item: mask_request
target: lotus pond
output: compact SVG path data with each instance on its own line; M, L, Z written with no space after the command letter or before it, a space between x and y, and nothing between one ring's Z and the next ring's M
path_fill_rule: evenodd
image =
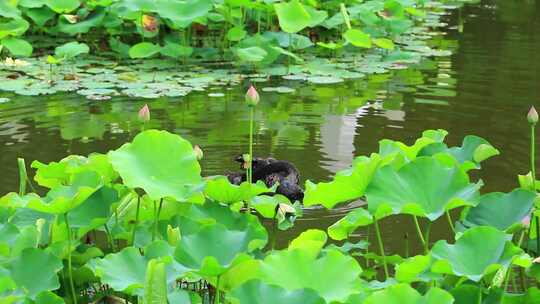
M0 54L21 59L4 59L0 69L0 165L0 303L351 303L540 303L540 263L537 236L540 181L533 182L535 163L531 132L534 113L526 117L531 104L538 105L537 62L539 12L536 1L493 0L475 1L241 1L106 1L0 1ZM250 110L254 110L253 155L288 160L299 169L305 194L302 202L291 201L263 183L231 184L224 174L239 169L233 158L250 150ZM261 101L251 109L244 102L248 85L256 85ZM137 115L146 103L150 111ZM203 148L203 159L194 144Z

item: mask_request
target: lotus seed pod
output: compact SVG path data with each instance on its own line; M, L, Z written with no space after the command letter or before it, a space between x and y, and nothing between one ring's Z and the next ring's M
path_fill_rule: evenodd
M528 113L527 118L529 123L533 125L534 125L538 122L539 116L538 118L538 113L534 107L535 106L531 106L531 107Z
M150 32L154 32L158 30L158 19L150 15L143 15L142 20L142 25L145 31Z
M252 85L251 85L248 90L245 96L246 103L250 106L256 106L259 102L260 98L258 93L254 86Z
M150 119L150 112L149 108L147 104L145 104L139 111L138 116L140 120L144 122L148 122Z

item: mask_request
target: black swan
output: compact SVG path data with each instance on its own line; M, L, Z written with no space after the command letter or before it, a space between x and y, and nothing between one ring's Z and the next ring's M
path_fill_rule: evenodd
M279 183L275 193L284 195L292 201L302 201L304 194L302 189L299 185L300 180L297 168L291 163L287 161L277 160L273 158L253 158L252 165L252 170L253 182L262 181L266 184L267 187L271 187L277 183ZM227 176L230 182L237 185L247 180L245 172L229 173ZM235 161L241 164L240 168L244 170L247 169L248 163L242 155L235 158Z

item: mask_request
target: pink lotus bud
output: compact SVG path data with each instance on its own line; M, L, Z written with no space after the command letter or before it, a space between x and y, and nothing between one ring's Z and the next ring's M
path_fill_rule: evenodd
M258 93L253 85L251 85L248 90L245 96L246 103L250 106L256 106L259 102L260 98Z
M197 160L201 160L203 158L204 154L202 149L201 149L199 145L194 145L193 150L195 155L197 159Z
M527 118L529 123L533 125L535 125L538 121L539 118L538 113L534 107L535 106L531 106L531 107L528 113Z
M138 116L140 120L144 122L148 122L150 119L150 112L149 108L147 104L145 104L139 111Z

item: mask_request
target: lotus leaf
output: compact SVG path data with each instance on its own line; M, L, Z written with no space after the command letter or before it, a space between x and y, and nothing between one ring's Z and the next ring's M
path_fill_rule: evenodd
M147 42L141 42L131 47L129 51L129 56L132 58L147 58L157 54L160 52L161 48L159 45L154 44Z
M49 291L58 289L60 286L59 280L57 274L63 267L61 260L52 254L37 248L29 248L22 251L21 255L16 258L10 265L10 276L16 284L18 288L24 289L25 293L29 298L34 299L41 291Z
M247 201L258 195L268 192L273 192L273 189L267 188L264 182L260 181L251 185L247 182L245 182L240 185L235 185L230 183L227 177L223 176L217 176L207 181L204 192L207 197L217 202L229 204L235 203L241 201Z
M315 291L329 303L335 301L344 301L351 295L357 293L361 284L359 279L362 269L354 258L347 256L336 250L328 250L325 255L318 258L314 258L311 253L302 249L294 249L279 252L275 252L267 256L261 265L261 280L266 283L280 286L290 291L307 288Z
M369 225L373 223L373 217L366 209L362 208L357 208L350 212L344 217L338 221L328 228L328 234L332 239L337 240L343 240L348 238L356 229L360 227Z
M142 188L153 201L168 197L181 201L186 201L197 193L202 181L200 174L201 170L190 143L179 136L165 131L149 130L136 135L132 143L125 144L117 150L109 152L109 158L114 168L121 176L125 185L132 188Z
M203 227L196 233L182 237L175 251L175 259L181 264L189 268L197 269L200 274L204 276L213 277L221 275L229 268L237 262L245 258L245 254L255 249L262 248L266 243L266 235L261 235L252 230L242 231L229 230L224 226L220 224L212 224Z
M474 281L480 281L484 275L493 272L500 267L508 267L515 256L521 254L522 250L513 245L510 240L510 236L492 227L486 226L477 226L465 231L461 237L452 245L443 240L436 242L431 251L431 254L435 262L432 267L432 271L438 273L447 273L466 277Z
M300 234L300 235L291 241L288 248L289 250L300 249L309 254L314 258L316 258L326 243L327 239L327 236L325 232L320 230L314 229L308 229Z
M341 171L336 174L333 181L325 183L321 183L315 184L309 181L306 182L306 189L303 203L307 206L321 204L327 208L333 208L336 204L360 198L364 195L366 188L374 175L380 163L381 159L376 154L370 158L364 157L360 157L356 159L351 169Z
M522 220L527 216L531 214L536 197L535 193L531 191L520 189L516 189L509 193L501 193L499 192L482 195L478 200L478 205L466 211L466 215L463 221L464 225L469 226L492 226L502 231L504 231L515 225L520 225Z
M459 207L477 205L475 200L481 183L475 184L470 183L469 178L461 169L454 164L450 164L435 158L419 157L397 170L388 165L378 170L366 191L366 195L370 212L380 219L388 214L397 214L402 213L425 217L432 221L438 218L446 211Z
M290 291L278 286L265 284L265 283L258 280L252 280L244 284L232 291L232 296L238 299L240 304L249 304L253 303L266 304L282 303L297 304L326 304L325 300L318 295L315 291L308 289L302 289Z
M114 290L126 292L128 294L134 294L144 287L146 275L147 260L140 254L139 249L132 247L127 247L118 253L110 254L96 262L95 273L102 281L110 286Z
M10 51L10 53L16 56L27 57L31 56L32 52L33 52L33 48L31 44L25 40L11 37L7 38L6 38L1 41L1 45L3 46Z
M291 33L296 33L300 31L311 24L311 16L306 10L303 4L298 0L291 0L290 2L276 3L274 6L276 13L278 17L280 27L284 32Z
M45 4L53 10L58 13L68 13L74 10L80 6L80 4L79 0L45 0Z
M376 292L371 295L365 300L364 304L376 304L380 303L395 304L452 304L454 300L451 294L439 288L432 288L423 296L409 285L405 284L397 284Z
M348 42L357 47L366 48L370 48L372 47L372 43L370 35L365 33L362 31L358 29L348 29L343 35L343 36Z
M84 43L74 42L70 42L56 48L55 51L55 55L57 58L70 59L74 58L82 54L88 53L89 51L89 46Z

